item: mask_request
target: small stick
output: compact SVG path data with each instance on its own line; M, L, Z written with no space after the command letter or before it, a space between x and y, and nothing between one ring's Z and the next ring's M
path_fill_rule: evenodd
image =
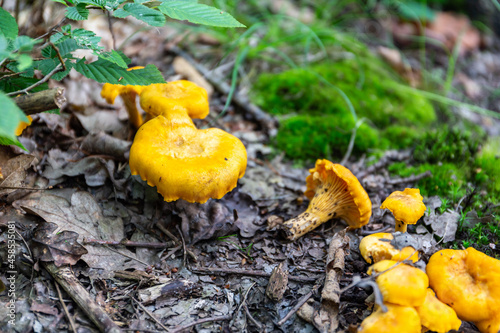
M101 332L110 333L121 333L121 330L108 315L96 302L90 295L86 289L82 286L71 270L69 266L56 267L53 262L45 262L44 267L63 288L68 294L86 314Z
M255 319L251 314L246 304L244 304L243 307L248 318L258 329L260 331L264 330L262 324Z
M182 246L182 244L180 240L163 226L159 223L157 223L156 226L159 229L170 238L179 246ZM186 251L189 256L196 262L198 261L198 259L196 255L190 250L186 248Z
M387 180L387 183L391 185L394 185L404 183L412 183L424 178L431 177L432 175L431 171L429 170L428 170L425 172L417 175L413 175L408 177L396 179L391 179Z
M292 315L296 313L304 303L306 303L309 299L319 288L323 283L323 280L321 280L320 283L316 284L312 289L312 290L300 298L296 305L276 324L279 326L281 326L292 317Z
M135 298L131 297L134 302L150 317L162 328L166 331L168 332L168 328L161 323L151 312L147 310L145 306L143 305L138 301Z
M41 191L48 190L52 188L45 188L27 187L10 186L6 186L0 185L0 188L3 189L15 189L26 190Z
M268 273L261 271L250 270L244 269L217 268L190 268L191 272L202 274L235 274L251 276L270 277L272 273ZM306 277L290 276L289 274L288 280L298 282L316 282L320 277L316 276L310 277Z
M393 151L387 151L378 162L374 164L362 171L356 174L357 179L361 179L388 165L392 162L397 162L409 159L411 155L410 151L403 152Z
M25 114L29 115L38 113L54 109L60 108L66 103L66 99L64 95L64 88L60 87L55 88L42 91L27 95L17 96L14 100L18 107L23 110Z
M203 323L209 322L220 321L229 320L233 317L230 315L224 315L226 316L211 317L198 320L183 326L178 326L173 328L175 329L167 332L171 333L178 333L183 331L189 328Z
M60 301L67 318L70 324L72 331L76 333L75 324L68 310L62 297L62 295L58 284L56 281L55 285L58 295Z
M24 89L9 93L5 94L8 96L14 96L20 94L26 94L31 90L41 85L49 80L53 75L62 70L63 66L59 63L52 71L40 80L32 85Z
M108 241L95 239L85 238L84 241L84 245L101 245L124 246L132 247L155 248L161 248L161 249L169 247L175 244L174 242L158 243L140 242L136 242L127 240L117 241Z
M393 226L388 225L380 229L370 231L366 230L362 230L358 233L363 236L370 235L378 233L382 233L386 231L392 227Z

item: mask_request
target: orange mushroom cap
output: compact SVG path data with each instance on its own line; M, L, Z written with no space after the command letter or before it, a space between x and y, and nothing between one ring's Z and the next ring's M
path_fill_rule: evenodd
M114 104L115 99L119 96L122 97L125 107L129 116L129 119L135 128L139 128L143 122L142 117L139 112L136 105L136 96L140 94L145 87L146 86L132 85L124 85L105 83L101 91L101 96L110 104ZM145 68L141 66L136 66L127 69L127 71Z
M462 320L478 322L491 319L500 310L500 261L489 256L470 247L465 250L457 250L447 249L439 251L432 255L426 269L432 287L441 301L451 306Z
M310 174L306 179L307 189L305 194L311 201L306 211L297 217L285 222L284 225L287 229L288 237L293 240L298 238L325 222L333 218L339 218L344 220L351 228L359 228L368 223L372 212L372 204L366 192L357 179L348 169L339 164L335 164L327 160L316 160L315 168L310 169Z
M408 333L421 333L421 324L420 319L415 309L412 307L393 304L385 304L387 308L388 312L383 312L382 308L378 307L371 315L365 318L358 329L358 333L399 333L403 332Z
M156 186L159 193L163 195L165 201L174 201L178 199L183 199L189 202L195 202L204 203L210 198L220 199L237 185L237 180L243 176L245 172L247 159L245 148L239 139L219 129L214 128L202 130L197 130L192 121L183 109L176 109L158 116L142 125L136 135L130 151L129 163L132 174L137 174L151 186Z
M32 121L32 117L29 115L26 117L28 118L28 122L22 121L18 124L18 126L15 131L15 135L18 136L20 136L26 127L27 128L30 124L31 126Z
M208 115L209 111L208 95L206 90L192 82L184 80L180 80L163 84L153 84L145 88L140 95L140 103L144 111L154 116L160 115L173 109L185 109L189 117L203 119Z
M376 234L369 235L363 238L360 243L359 247L361 254L366 261L371 264L373 259L374 263L384 260L392 260L397 261L412 260L413 262L417 262L419 258L418 253L413 247L407 246L400 250L394 247L391 242L395 237L390 233L374 233Z
M429 282L427 275L421 270L411 266L391 260L383 260L371 266L368 271L369 276L373 273L382 273L376 277L376 282L381 292L385 302L406 306L419 306L424 303Z
M429 330L441 333L446 333L452 330L458 330L461 325L461 320L457 316L456 312L450 307L437 299L433 290L428 288L425 300L423 304L415 308L420 318L422 326L424 326Z
M420 190L418 189L407 188L403 191L396 191L390 194L379 208L384 209L389 209L393 214L396 220L396 231L406 232L406 228L407 224L415 224L423 215L425 213L426 207L423 203L423 198L420 194Z

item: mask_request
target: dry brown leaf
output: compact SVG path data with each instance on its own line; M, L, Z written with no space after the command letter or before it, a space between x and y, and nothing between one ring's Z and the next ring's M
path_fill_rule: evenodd
M174 60L172 64L174 70L177 74L181 75L186 79L195 83L199 86L203 88L207 91L209 99L213 93L214 89L212 85L199 73L197 69L192 66L189 62L182 57L178 56Z
M38 162L35 156L26 154L22 154L24 155L19 155L8 160L2 167L2 172L4 179L0 184L0 188L3 186L6 187L22 187L23 182L26 178L26 172L30 167L35 166ZM0 197L1 196L12 192L16 189L0 189Z

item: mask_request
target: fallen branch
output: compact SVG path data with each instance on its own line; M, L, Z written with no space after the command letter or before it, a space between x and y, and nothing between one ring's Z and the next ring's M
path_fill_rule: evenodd
M269 277L271 276L271 273L267 273L263 271L259 271L244 269L219 268L196 268L190 267L189 270L194 273L205 274L233 274L250 276ZM302 277L288 275L288 279L291 281L308 283L309 282L315 282L322 277L317 276L307 277Z
M69 266L58 267L51 263L44 263L44 267L63 288L68 294L86 314L89 318L97 327L101 332L112 333L118 333L122 332L121 330L108 315L95 301L84 287L80 283L71 270Z
M239 107L244 110L246 114L252 115L256 121L260 123L262 127L269 130L276 129L278 124L276 120L254 104L250 102L248 98L236 92L232 98L233 102ZM231 88L226 82L212 71L197 62L188 54L175 46L169 46L168 51L174 54L182 57L194 67L219 91L225 95L229 95Z
M59 87L50 89L38 92L31 94L19 96L13 99L14 101L20 109L24 111L25 114L29 115L60 108L66 103L66 99L64 95L64 88Z

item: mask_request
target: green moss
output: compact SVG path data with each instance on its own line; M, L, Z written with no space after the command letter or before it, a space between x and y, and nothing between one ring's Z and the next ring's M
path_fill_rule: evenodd
M345 153L351 136L351 130L355 125L352 117L335 115L327 115L323 116L296 116L282 121L280 129L276 138L276 146L281 150L286 151L288 156L295 160L312 160L320 158L332 158L332 156L338 156L342 157ZM379 148L380 142L378 135L378 131L363 123L357 130L357 138L353 147L353 153L361 153L373 148Z
M442 162L452 162L460 164L471 163L474 159L480 145L484 140L484 132L481 130L472 131L456 127L442 126L437 129L432 130L426 133L420 142L416 145L414 153L414 159L419 162L437 163Z
M487 195L494 203L498 203L500 200L500 138L496 137L488 141L482 149L476 160L475 167L476 165L476 179L479 183L484 184L487 190Z
M389 167L389 171L394 175L401 177L407 177L420 174L431 170L432 176L420 180L416 185L420 189L423 196L430 196L437 195L441 197L449 198L454 202L464 195L466 191L466 186L468 175L466 170L451 163L433 164L426 163L415 166L408 166L403 162L393 164Z
M362 59L348 59L321 65L316 65L306 69L293 69L277 74L262 74L254 85L252 94L254 102L270 113L278 115L292 114L295 115L282 122L276 142L279 148L284 150L289 158L309 158L313 159L330 154L335 157L341 157L346 151L354 121L350 109L338 89L348 97L359 118L366 118L366 123L360 129L356 138L354 154L364 153L371 148L405 148L413 145L416 139L420 137L423 129L431 124L436 118L433 107L428 100L421 96L413 95L409 96L397 89L398 83L386 66L373 56L367 56ZM319 75L331 83L322 82Z

